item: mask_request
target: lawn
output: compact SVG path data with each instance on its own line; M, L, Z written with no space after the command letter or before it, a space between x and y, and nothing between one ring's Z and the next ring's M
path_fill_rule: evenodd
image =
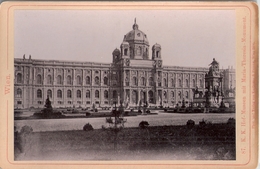
M23 137L20 143L22 147L23 153L15 146L15 160L236 160L235 151L235 124L207 124L205 125L197 125L189 127L185 125L181 126L152 126L143 129L139 128L124 128L119 132L117 142L117 150L114 149L114 133L108 129L95 129L91 131L76 130L74 131L60 131L38 132L32 132Z

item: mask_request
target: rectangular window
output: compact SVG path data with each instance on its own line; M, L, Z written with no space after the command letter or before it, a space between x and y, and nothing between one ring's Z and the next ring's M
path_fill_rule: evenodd
M22 104L22 101L17 101L17 104Z
M90 104L90 101L87 101L86 104Z
M42 102L40 101L38 101L38 104L42 104Z

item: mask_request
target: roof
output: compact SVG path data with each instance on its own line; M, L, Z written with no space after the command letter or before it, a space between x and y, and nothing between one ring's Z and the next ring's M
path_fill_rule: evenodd
M129 33L128 32L125 36L123 41L129 42L129 43L133 42L142 43L149 45L149 42L146 34L140 30L139 29L137 23L136 25L136 20L133 26L133 31L132 29Z

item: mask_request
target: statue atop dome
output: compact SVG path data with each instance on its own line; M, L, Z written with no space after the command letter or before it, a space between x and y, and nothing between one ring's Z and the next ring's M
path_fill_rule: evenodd
M138 30L138 25L136 23L136 17L135 20L133 27L133 30Z

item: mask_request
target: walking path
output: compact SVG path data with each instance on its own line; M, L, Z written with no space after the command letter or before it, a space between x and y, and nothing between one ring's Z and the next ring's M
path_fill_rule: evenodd
M227 113L223 114L215 113L210 113L188 114L172 113L168 113L158 112L158 115L142 115L125 117L127 120L124 127L137 127L141 121L148 121L149 125L152 126L175 125L185 125L188 120L191 119L195 121L195 124L197 124L203 119L209 121L213 123L226 123L229 118L235 118L235 113ZM90 123L94 129L101 129L102 125L107 126L105 120L105 116L100 118L83 118L61 119L46 119L24 120L15 120L14 124L17 128L18 132L22 126L27 125L32 127L34 132L43 131L51 131L74 130L82 130L84 125L87 123Z

